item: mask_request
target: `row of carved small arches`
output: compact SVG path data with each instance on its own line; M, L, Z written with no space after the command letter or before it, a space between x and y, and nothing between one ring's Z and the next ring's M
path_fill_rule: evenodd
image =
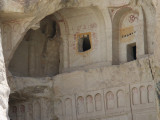
M87 112L89 113L94 112L94 107L95 109L95 111L101 111L102 109L102 97L100 93L96 94L94 97L94 101L92 95L88 95L86 98L86 102ZM115 97L112 91L110 91L106 93L106 107L107 109L111 109L115 108ZM117 100L117 107L120 108L125 106L125 95L123 90L119 90L116 95L117 99L116 102ZM77 100L77 103L78 113L81 114L85 112L84 99L84 97L80 96L79 96Z
M86 104L85 105L85 102L85 101L84 97L80 96L77 99L77 108L78 114L83 114L86 110L85 111L85 106L86 105L88 113L94 112L94 110L97 111L101 111L102 109L102 104L103 100L102 99L102 95L99 93L94 96L94 100L93 101L93 96L91 95L89 95L86 97ZM106 92L105 96L106 102L106 109L114 109L115 107L120 108L125 106L125 94L123 90L119 90L115 93L117 94L115 96L112 91L110 91ZM65 100L65 107L67 112L65 113L68 114L72 114L73 110L72 112L72 99L68 98L66 99ZM136 89L138 90L135 86L132 90L133 95L133 99L134 99L134 95L133 90ZM149 91L152 87L150 84L147 88L148 90ZM145 86L141 86L140 89L144 87ZM152 102L150 99L149 102ZM63 103L61 102L60 102L61 104ZM117 102L117 107L116 105ZM134 104L136 104L135 102ZM62 108L62 104L61 107ZM60 110L62 111L62 109Z
M25 111L25 106L24 105L20 105L20 107L14 106L12 108L12 113L17 113L18 112L25 113L26 109Z
M13 120L25 120L25 115L26 109L24 105L19 105L21 106L13 106L12 108L12 112L11 110L12 114L10 114L10 119Z
M133 105L142 104L149 103L153 103L154 101L154 95L153 97L154 93L153 86L151 85L146 86L148 87L142 86L140 86L139 89L136 87L135 86L132 90L132 97Z
M20 32L21 26L19 23L17 23L12 25L6 24L4 24L3 27L3 33L17 32Z
M41 106L39 102L35 102L34 105L30 104L26 105L14 106L12 108L12 114L16 116L17 116L18 111L19 112L23 114L26 114L24 113L28 111L29 112L31 116L29 117L33 118L33 106L34 108L34 112L35 116L40 117L41 116ZM41 118L38 119L40 120Z
M111 109L116 108L114 107L120 108L125 106L125 94L123 90L118 90L116 93L116 98L112 91L110 91L105 94L106 98L106 109ZM115 101L115 99L117 104L116 106Z
M102 99L102 95L99 93L98 93L94 96L94 100L92 95L88 95L86 98L86 105L85 102L84 97L80 96L77 99L77 110L78 114L82 114L86 112L85 111L87 111L87 113L91 113L95 111L98 112L96 111L101 111L103 106L102 102L105 102ZM107 109L111 109L115 108L115 104L114 99L115 98L113 92L110 91L106 93L106 101ZM125 103L125 97L124 92L123 90L119 90L117 93L117 107L120 108L120 107L124 107ZM65 109L66 115L72 114L73 110L72 112L72 99L68 98L66 99L65 100ZM59 100L58 102L59 108L58 113L63 114L62 109L63 109L62 106L62 101ZM85 104L87 109L88 110L85 110Z
M95 100L95 104L92 96L93 95L88 95L86 98L87 112L89 113L94 112L94 103L95 105L95 111L101 111L102 109L102 95L99 93L97 93L94 98ZM80 96L77 98L77 110L78 114L82 114L85 113L85 104L84 97ZM65 101L65 115L69 115L69 116L73 113L72 106L72 99L70 98L66 98ZM60 100L57 101L58 109L57 114L62 115L63 113L63 108L62 101Z
M94 97L91 95L87 95L86 97L86 101L87 113L91 113L95 111L101 111L102 109L102 95L99 93L97 93ZM77 108L78 114L83 114L85 111L85 102L84 97L80 96L77 98Z

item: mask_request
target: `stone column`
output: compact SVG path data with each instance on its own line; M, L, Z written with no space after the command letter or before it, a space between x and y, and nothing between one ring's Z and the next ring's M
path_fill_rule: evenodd
M8 101L10 90L7 82L6 73L4 60L2 46L2 42L1 27L0 29L0 120L9 120L8 113Z

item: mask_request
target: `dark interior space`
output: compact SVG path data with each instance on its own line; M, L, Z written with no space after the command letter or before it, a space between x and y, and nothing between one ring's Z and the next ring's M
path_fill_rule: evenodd
M89 35L83 35L83 37L79 38L78 45L78 51L80 52L84 52L90 50L91 48L90 38Z
M136 43L131 44L127 45L127 56L128 62L131 61L136 60L137 59L136 54Z

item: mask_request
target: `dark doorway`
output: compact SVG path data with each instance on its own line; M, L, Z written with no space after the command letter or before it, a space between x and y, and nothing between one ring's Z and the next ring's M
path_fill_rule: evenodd
M79 38L78 45L78 52L84 52L90 50L91 48L90 38L89 35L83 35L83 37Z
M132 47L133 55L133 59L136 60L137 59L136 56L136 46L134 46Z
M136 50L137 52L136 47L136 43L131 44L127 45L127 56L128 62L131 61L136 60L137 59Z

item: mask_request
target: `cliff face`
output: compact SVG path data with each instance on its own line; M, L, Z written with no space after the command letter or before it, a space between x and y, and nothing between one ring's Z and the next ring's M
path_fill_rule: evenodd
M160 83L160 2L156 0L82 0L1 0L0 5L0 14L3 54L1 67L2 77L0 81L0 115L2 120L7 120L8 103L9 87L11 88L10 101L10 108L9 112L10 116L13 120L19 120L23 119L30 120L52 120L56 119L63 120L92 119L117 120L121 119L128 120L156 120L159 115ZM55 28L56 34L51 36L54 30L47 26L53 26L53 21L56 22ZM87 39L90 48L83 42ZM9 86L7 85L5 74L7 75ZM6 67L6 73L4 69L4 62ZM50 19L50 21L45 20Z

